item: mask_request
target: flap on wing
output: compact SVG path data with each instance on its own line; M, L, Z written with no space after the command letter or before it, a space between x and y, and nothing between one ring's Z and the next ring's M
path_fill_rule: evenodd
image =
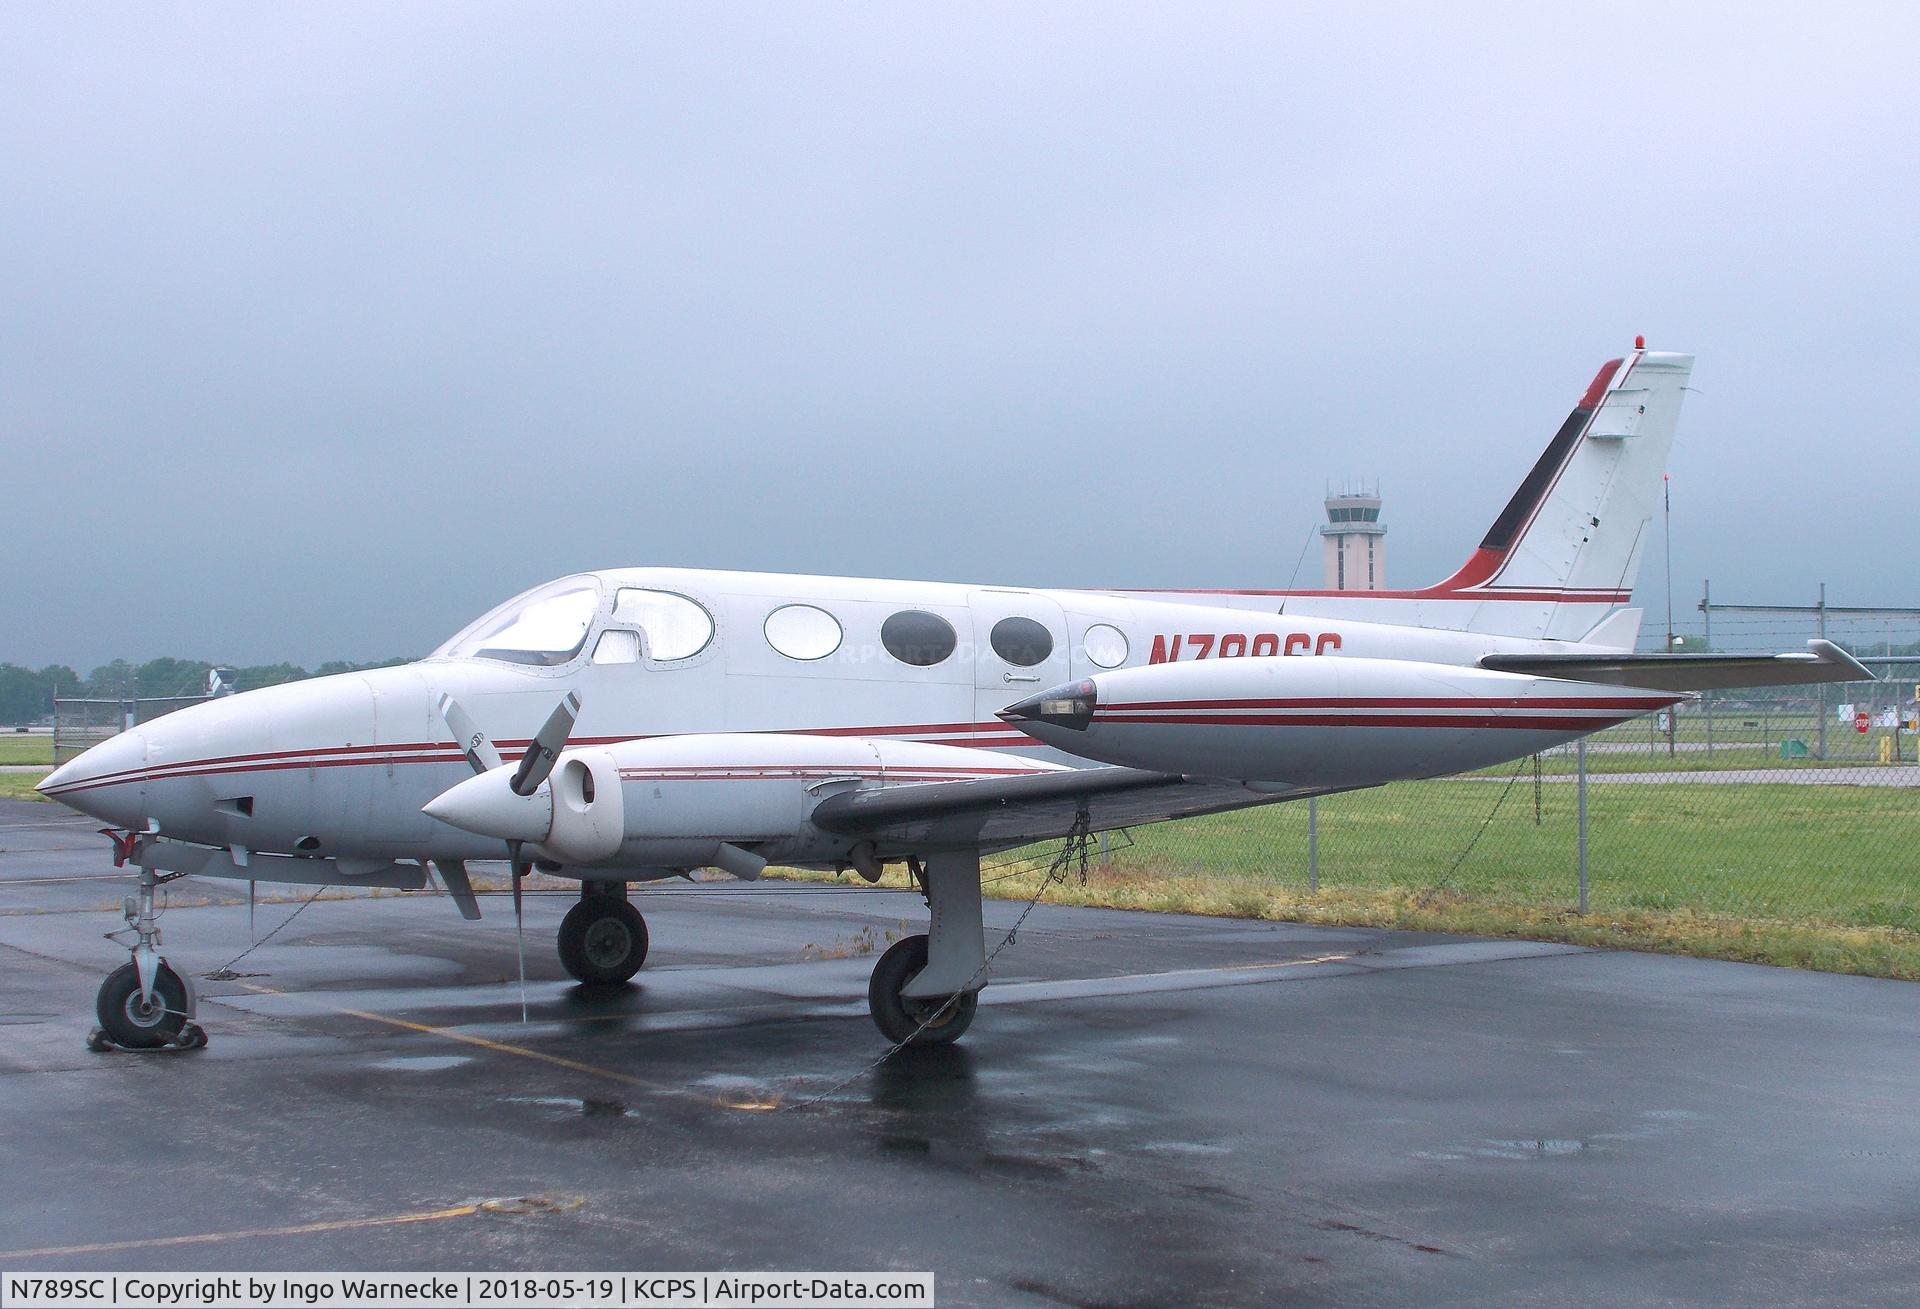
M1257 790L1245 784L1119 767L1100 767L1024 776L929 783L845 792L825 799L812 813L813 823L832 832L905 843L1006 845L1062 837L1073 829L1083 808L1093 832L1298 798L1326 789L1263 786Z
M1711 654L1494 654L1483 657L1479 666L1492 670L1651 689L1684 691L1876 680L1872 672L1831 641L1815 639L1806 652L1756 656Z

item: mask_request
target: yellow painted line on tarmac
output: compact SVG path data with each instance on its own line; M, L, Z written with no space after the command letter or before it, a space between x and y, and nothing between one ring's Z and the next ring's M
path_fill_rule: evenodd
M682 1084L661 1083L581 1061L448 1028L418 1022L376 1012L331 1004L307 992L296 996L279 989L241 981L242 988L256 993L304 1000L333 1012L371 1022L421 1034L435 1036L494 1052L526 1059L657 1093L693 1098L724 1108L756 1108L758 1103L742 1103L692 1090Z
M238 1240L289 1236L439 1221L472 1216L481 1211L482 1203L474 1202L451 1207L364 1218L335 1220L287 1226L72 1245L0 1251L0 1260L83 1255L140 1249L152 1249Z
M512 1056L659 1094L693 1099L716 1107L738 1111L762 1112L779 1107L781 1100L750 1097L736 1099L695 1090L683 1084L662 1083L571 1058L462 1031L367 1010L330 1003L315 993L293 993L243 980L237 984L253 993L303 1001L326 1011L414 1033L438 1037L494 1053ZM1085 982L1118 982L1179 976L1287 970L1348 961L1351 954L1338 953L1303 959L1271 961L1153 974L1126 974L1117 978L1075 979ZM607 1015L608 1019L627 1015Z

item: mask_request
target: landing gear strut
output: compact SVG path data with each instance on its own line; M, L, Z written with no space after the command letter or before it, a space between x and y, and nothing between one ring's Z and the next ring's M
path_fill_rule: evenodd
M564 917L558 932L558 954L565 970L579 982L591 984L625 983L643 966L650 942L644 917L627 901L625 883L583 883L581 898Z
M882 1035L895 1044L935 1045L956 1042L970 1026L987 976L977 849L932 853L918 875L930 907L930 934L908 937L894 944L876 964L869 986L869 1010Z
M151 867L141 866L138 895L127 897L122 906L128 927L108 935L113 940L132 933L131 961L110 972L98 992L95 1012L101 1026L88 1036L88 1046L98 1052L116 1048L127 1050L190 1049L202 1047L208 1042L204 1030L192 1020L196 1004L190 985L159 955L160 935L154 901L156 887L168 878L157 875Z

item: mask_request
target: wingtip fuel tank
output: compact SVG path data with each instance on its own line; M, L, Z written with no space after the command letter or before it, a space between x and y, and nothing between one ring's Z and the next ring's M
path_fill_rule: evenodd
M1278 656L1181 662L1122 669L1054 687L1003 710L999 717L1056 748L1106 763L1212 777L1315 785L1350 785L1454 773L1523 756L1673 704L1686 695L1405 660Z

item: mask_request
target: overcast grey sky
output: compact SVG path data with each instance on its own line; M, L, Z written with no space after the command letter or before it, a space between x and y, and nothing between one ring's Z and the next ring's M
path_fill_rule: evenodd
M1328 479L1381 482L1394 584L1431 582L1464 557L1598 366L1633 340L1701 356L1674 460L1676 590L1689 606L1705 574L1724 598L1806 597L1824 577L1840 601L1920 604L1914 382L1920 293L1920 20L1911 6L966 6L34 6L0 8L0 403L9 559L0 573L0 659L34 663L199 654L240 662L418 653L509 592L579 567L656 563L1062 585L1286 585ZM1657 555L1639 595L1662 604Z

